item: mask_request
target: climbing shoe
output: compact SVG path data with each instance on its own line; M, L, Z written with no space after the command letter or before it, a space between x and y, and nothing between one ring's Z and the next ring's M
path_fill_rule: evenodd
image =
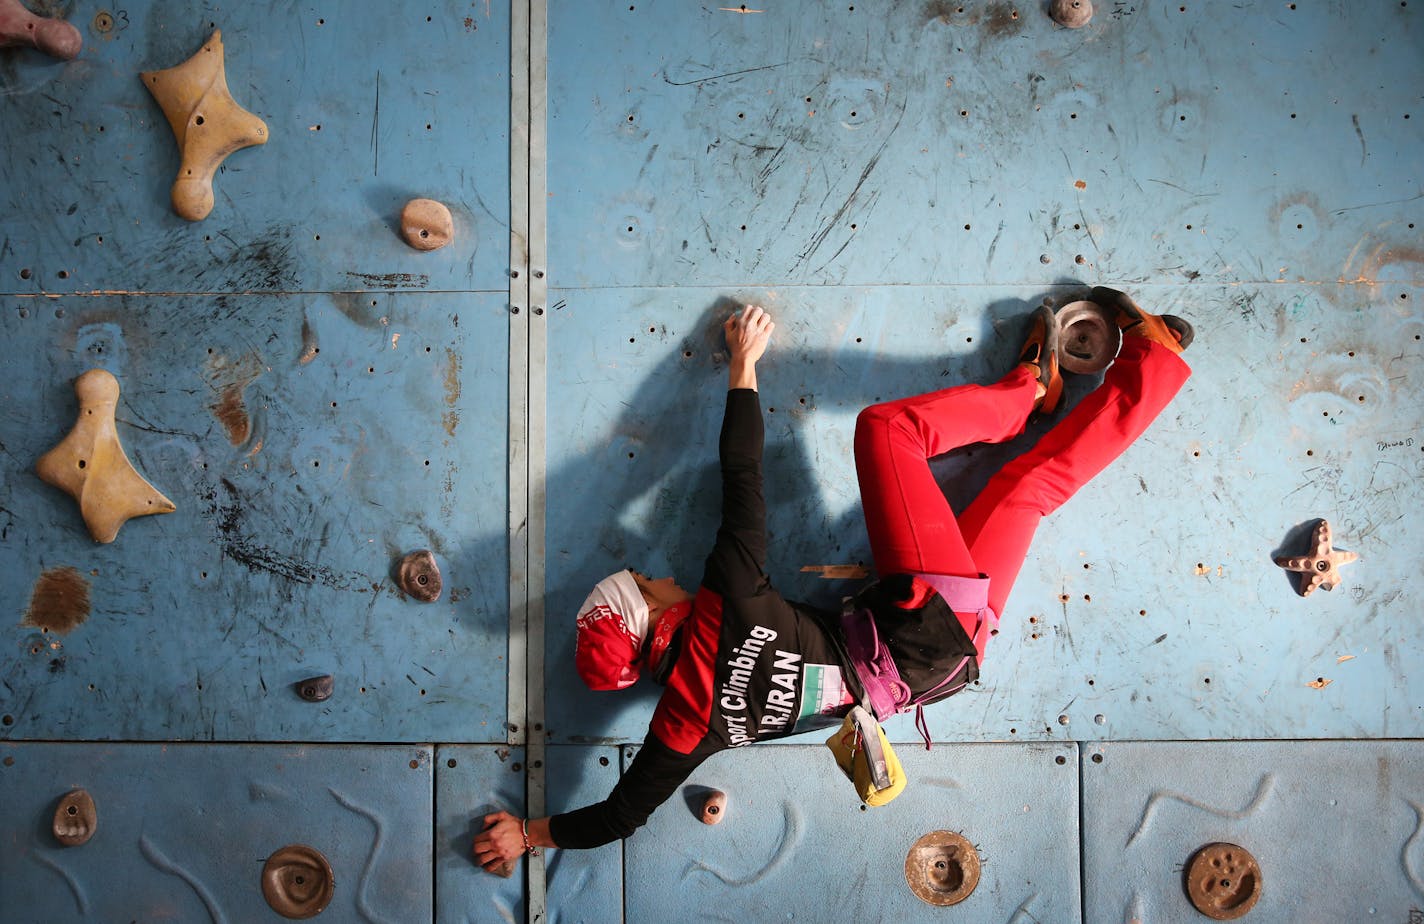
M1046 392L1036 400L1035 410L1047 415L1057 409L1063 394L1063 383L1059 366L1059 331L1056 319L1052 310L1041 306L1032 313L1028 333L1019 357L1019 364L1036 366L1038 380Z
M1191 343L1194 337L1194 329L1190 323L1175 315L1155 315L1144 312L1126 293L1107 287L1099 286L1093 288L1090 295L1092 301L1114 313L1116 324L1123 332L1157 342L1177 353L1183 352Z

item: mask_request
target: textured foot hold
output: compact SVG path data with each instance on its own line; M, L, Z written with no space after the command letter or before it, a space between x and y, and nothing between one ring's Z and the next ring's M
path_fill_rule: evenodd
M40 478L68 493L79 503L82 517L92 537L102 543L112 542L123 524L132 517L173 512L176 506L142 477L129 461L118 438L115 422L115 410L120 391L118 381L108 371L93 369L79 376L74 384L80 407L78 420L68 435L53 449L38 460L35 468Z
M239 106L231 96L225 79L225 63L221 32L217 30L198 53L174 68L141 73L143 83L158 102L169 122L180 150L181 164L171 192L172 204L177 214L191 221L201 220L211 212L214 201L212 180L219 167L231 153L249 146L265 144L268 138L267 126L261 119Z
M28 46L61 60L73 60L79 53L82 46L82 37L77 28L63 19L41 17L32 13L17 0L0 0L0 47Z
M453 240L454 231L452 214L445 205L433 199L418 198L408 202L402 210L400 221L402 236L411 247L423 251L432 251L445 246Z

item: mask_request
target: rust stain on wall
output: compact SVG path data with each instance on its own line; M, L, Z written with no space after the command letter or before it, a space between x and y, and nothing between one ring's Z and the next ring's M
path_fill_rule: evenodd
M319 352L317 340L308 320L304 318L302 326L301 333L303 343L301 352L299 356L299 364L304 365L312 361Z
M63 635L84 622L90 613L89 584L77 569L69 566L44 570L33 586L30 604L20 625L43 628Z
M245 402L245 388L260 375L262 370L260 362L255 355L249 353L235 360L219 355L210 357L208 363L208 376L210 385L218 395L209 407L214 416L226 429L229 441L234 446L241 446L252 437L252 424Z
M442 423L447 434L453 436L459 421L459 415L456 407L461 393L460 376L460 359L455 350L447 347L446 351L446 367L444 375L445 403L449 409L442 414Z

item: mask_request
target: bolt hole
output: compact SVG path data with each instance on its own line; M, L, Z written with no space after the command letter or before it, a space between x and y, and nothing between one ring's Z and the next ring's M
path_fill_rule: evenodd
M1103 761L1103 754L1093 754L1091 758L1093 763L1101 764Z
M197 115L195 118L195 124L200 126L205 124L205 118L201 115Z
M599 759L599 764L605 767L609 765L609 758L602 756Z
M84 469L87 467L87 463L85 459L80 459L77 464L79 469Z

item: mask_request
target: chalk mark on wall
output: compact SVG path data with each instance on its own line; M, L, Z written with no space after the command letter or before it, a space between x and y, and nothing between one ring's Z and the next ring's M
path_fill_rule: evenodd
M1201 810L1218 817L1235 820L1247 817L1256 812L1273 788L1275 777L1271 772L1262 776L1258 782L1256 792L1249 804L1239 811L1216 808L1193 798L1176 792L1161 790L1154 791L1146 802L1139 824L1127 841L1125 846L1130 847L1139 836L1145 831L1158 804L1165 799L1170 799Z
M80 914L87 916L88 912L88 904L87 897L76 878L72 875L57 862L43 853L37 851L30 853L31 857L42 865L54 871L63 879L70 890L76 901Z
M141 835L139 842L140 849L144 857L154 866L162 871L178 876L192 888L204 905L214 924L226 924L226 920L214 898L197 878L182 867L167 858L146 835Z
M348 810L365 818L372 823L374 830L374 837L371 849L363 868L358 882L356 896L356 906L358 911L366 920L374 922L384 922L382 918L372 912L366 899L366 887L384 838L384 829L379 817L375 813L356 804L333 788L328 788L329 792L338 803Z
M1404 872L1413 887L1420 896L1424 896L1424 877L1411 866L1410 859L1410 851L1424 836L1424 807L1411 800L1405 800L1414 811L1416 816L1416 826L1414 831L1404 844L1401 851L1401 861Z
M687 879L697 872L708 873L726 885L736 887L756 884L787 862L802 838L804 824L799 810L793 805L786 805L784 815L784 825L781 837L773 851L769 860L759 869L741 878L722 872L699 860L691 860L684 871L682 878Z

